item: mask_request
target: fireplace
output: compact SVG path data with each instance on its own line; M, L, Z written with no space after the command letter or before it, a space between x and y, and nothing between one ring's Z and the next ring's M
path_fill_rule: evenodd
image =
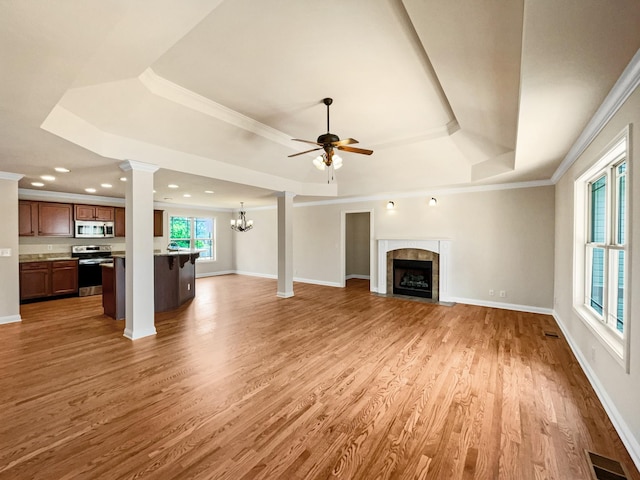
M433 298L433 270L432 261L414 260L393 259L393 293L397 295L403 295L420 297L425 298Z
M451 241L443 239L378 239L377 258L378 258L377 271L376 292L382 294L394 295L393 275L393 260L414 260L431 262L431 279L430 283L431 296L425 300L436 302L449 302L451 298L449 293L448 286L450 274ZM420 282L416 278L414 282ZM412 291L411 295L416 296Z

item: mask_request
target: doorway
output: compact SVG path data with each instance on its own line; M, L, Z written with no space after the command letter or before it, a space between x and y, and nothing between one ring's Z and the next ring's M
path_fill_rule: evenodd
M344 212L343 245L344 256L343 267L343 286L347 287L357 285L362 288L364 280L367 282L367 288L370 289L372 265L373 243L373 227L371 219L372 211L353 211L351 212Z

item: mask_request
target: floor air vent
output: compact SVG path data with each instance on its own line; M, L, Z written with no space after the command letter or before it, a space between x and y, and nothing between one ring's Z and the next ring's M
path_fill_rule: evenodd
M550 331L544 331L544 335L547 337L555 338L559 338L559 335L557 333Z
M597 454L592 452L586 451L588 461L591 467L592 477L593 480L624 480L628 479L628 475L620 462Z

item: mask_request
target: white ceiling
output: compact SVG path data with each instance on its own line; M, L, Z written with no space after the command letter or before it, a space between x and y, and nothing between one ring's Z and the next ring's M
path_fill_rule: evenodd
M42 188L54 192L83 193L86 187L97 188L96 196L124 197L119 165L125 158L159 165L155 178L155 201L229 208L243 200L248 207L275 203L273 192L287 190L298 194L297 200L407 192L467 185L548 180L640 46L640 1L620 0L614 4L597 0L455 0L326 0L318 3L295 0L193 0L182 2L167 0L125 0L48 2L41 0L0 1L0 171L25 174L18 186L33 190L31 183L58 165L71 169ZM292 153L312 148L291 138L314 140L327 129L323 97L332 97L331 131L342 138L353 137L376 152L371 157L344 152L344 165L332 183L312 166L313 153L288 159ZM176 190L167 189L169 182L181 186ZM109 190L99 186L104 181L113 185Z

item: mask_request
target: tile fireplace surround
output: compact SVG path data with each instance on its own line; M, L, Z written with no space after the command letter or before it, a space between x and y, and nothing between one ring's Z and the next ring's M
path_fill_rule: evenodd
M438 239L377 239L377 263L378 267L377 286L377 293L382 294L393 293L387 291L387 253L394 250L403 249L417 249L429 251L439 254L439 279L438 283L439 297L439 301L450 301L450 296L448 285L450 274L450 253L451 241Z

